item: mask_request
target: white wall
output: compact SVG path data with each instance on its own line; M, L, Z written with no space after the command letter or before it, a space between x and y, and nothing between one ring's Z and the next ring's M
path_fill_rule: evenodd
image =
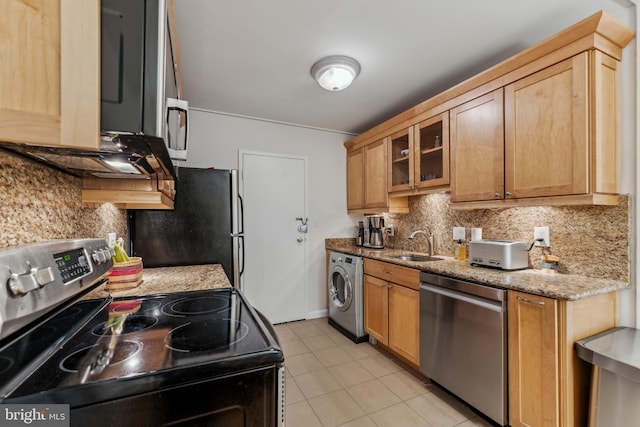
M343 145L352 135L212 112L193 108L190 112L190 136L188 159L182 166L202 168L213 167L220 169L239 169L238 150L243 150L303 156L308 158L307 187L307 216L309 220L309 232L307 237L308 297L307 307L309 318L325 315L325 261L324 238L354 236L354 222L346 213L346 153Z

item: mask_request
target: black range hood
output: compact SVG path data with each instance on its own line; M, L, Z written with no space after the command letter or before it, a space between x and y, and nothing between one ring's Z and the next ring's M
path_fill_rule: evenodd
M49 147L9 143L0 141L0 148L46 164L64 172L82 178L106 178L147 179L151 178L168 179L177 179L176 174L164 140L160 138L147 135L124 133L102 133L99 151L61 147Z

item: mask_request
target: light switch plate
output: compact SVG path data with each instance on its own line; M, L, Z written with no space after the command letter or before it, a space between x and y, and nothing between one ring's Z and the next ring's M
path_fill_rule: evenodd
M453 240L466 240L466 238L465 227L453 227Z

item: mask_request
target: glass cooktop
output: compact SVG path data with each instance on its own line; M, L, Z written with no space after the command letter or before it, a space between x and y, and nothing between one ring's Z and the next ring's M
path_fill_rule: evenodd
M196 380L282 362L283 356L271 327L245 300L241 293L233 289L216 289L134 298L82 301L73 305L0 350L0 396L11 401L37 401L42 394L54 394L62 403L80 403L91 394L90 390L100 385L100 393L115 398L133 391L139 392L172 382Z

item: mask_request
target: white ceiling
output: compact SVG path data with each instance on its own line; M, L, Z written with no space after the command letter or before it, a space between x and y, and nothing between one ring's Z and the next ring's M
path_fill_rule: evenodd
M256 0L175 0L175 7L184 93L190 107L350 133L358 133L456 84L585 18L600 10L604 10L615 16L624 14L633 4L627 0ZM341 92L328 92L319 87L310 75L310 68L318 59L330 55L348 55L358 60L363 68L352 86Z

